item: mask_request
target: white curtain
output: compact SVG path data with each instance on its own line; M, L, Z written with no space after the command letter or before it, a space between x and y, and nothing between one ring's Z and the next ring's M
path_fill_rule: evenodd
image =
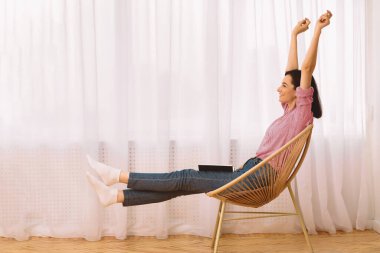
M380 11L380 2L375 0L368 0L366 3L366 66L366 94L367 116L368 114L366 131L367 141L367 146L370 150L366 158L368 167L371 171L372 181L370 185L373 190L370 197L374 199L374 207L372 212L375 212L374 219L373 229L380 233L380 186L377 182L380 177L380 161L378 158L378 154L380 154L380 136L379 132L380 126L380 98L379 78L378 76L380 72L380 50L379 46L380 40L380 30L377 28L380 21L380 17L378 14Z
M94 241L107 234L122 239L129 235L154 235L160 238L181 233L209 236L212 232L218 203L202 194L177 198L163 203L125 208L120 205L104 208L100 206L84 175L89 168L85 160L86 153L110 165L127 171L162 172L186 168L196 168L198 163L231 163L237 166L254 155L269 124L282 113L276 90L284 74L291 30L298 20L307 17L314 21L327 9L335 13L331 25L323 31L320 42L318 63L315 74L324 110L323 119L316 120L310 151L297 179L297 191L309 232L363 229L370 225L372 203L369 192L370 171L366 165L366 114L364 73L365 47L365 1L224 1L180 0L91 1L1 0L0 5L0 139L0 235L22 240L34 235L61 237L82 237ZM299 222L293 217L225 224L223 231L237 233L268 232L300 232ZM261 210L293 210L289 195L285 193ZM301 64L314 29L312 22L311 29L299 37L299 60Z

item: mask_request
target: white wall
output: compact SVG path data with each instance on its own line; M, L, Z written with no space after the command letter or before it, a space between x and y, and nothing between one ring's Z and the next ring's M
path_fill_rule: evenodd
M380 234L380 182L379 184L380 176L380 132L380 14L380 1L376 0L368 0L366 8L367 17L366 34L367 38L366 39L367 43L366 48L366 87L368 87L366 92L367 96L368 114L368 126L367 130L369 143L371 152L371 157L370 162L373 175L373 194L375 210L374 209L375 214L373 228Z

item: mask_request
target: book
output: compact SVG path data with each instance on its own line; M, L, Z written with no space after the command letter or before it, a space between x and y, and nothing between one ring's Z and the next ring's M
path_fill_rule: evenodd
M229 165L198 165L199 172L200 171L204 171L221 172L233 172L234 170L233 166Z

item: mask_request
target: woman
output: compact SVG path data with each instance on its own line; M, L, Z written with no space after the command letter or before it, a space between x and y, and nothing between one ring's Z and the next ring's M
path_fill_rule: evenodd
M203 193L214 190L238 177L257 164L286 143L299 133L308 125L313 122L313 117L318 118L322 117L322 109L319 101L318 90L312 74L316 65L319 38L323 28L329 25L332 12L328 11L319 18L316 24L313 38L302 65L301 70L298 70L297 41L297 36L308 29L310 22L307 18L297 23L292 32L288 61L285 75L280 86L277 90L279 94L279 99L284 110L284 115L274 121L268 129L255 157L250 159L240 168L232 173L226 172L208 172L189 169L167 173L128 173L95 161L87 156L90 166L95 170L102 180L102 182L87 172L87 177L97 193L101 203L105 206L121 202L124 206L130 206L161 202L178 196L192 194ZM124 183L128 185L128 189L122 191L108 187L116 183ZM261 167L256 173L260 174L271 167ZM247 180L256 180L254 175Z

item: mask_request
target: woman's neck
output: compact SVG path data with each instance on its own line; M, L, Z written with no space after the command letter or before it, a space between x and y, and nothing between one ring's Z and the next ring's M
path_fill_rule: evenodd
M296 99L294 99L294 100L288 103L288 109L289 111L294 109L296 106Z

